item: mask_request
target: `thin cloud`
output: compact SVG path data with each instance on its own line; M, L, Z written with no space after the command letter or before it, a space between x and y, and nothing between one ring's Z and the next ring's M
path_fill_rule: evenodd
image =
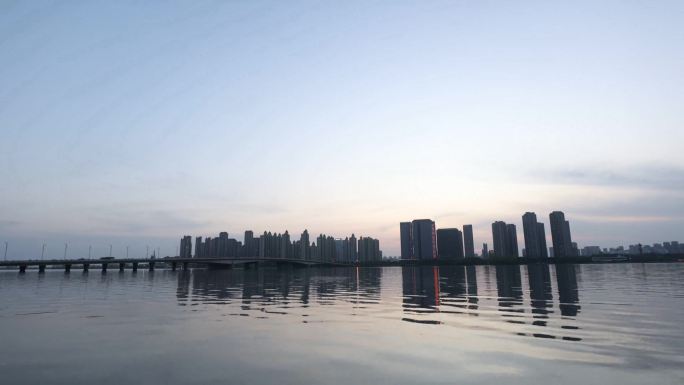
M588 166L559 168L554 169L538 170L527 175L533 179L541 180L547 183L605 186L615 186L636 187L663 190L684 190L684 167L672 165L641 164L624 169Z

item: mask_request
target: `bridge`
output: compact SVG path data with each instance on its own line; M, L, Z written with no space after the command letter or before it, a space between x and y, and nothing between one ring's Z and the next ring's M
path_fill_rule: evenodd
M254 268L260 265L292 266L297 267L326 266L349 266L349 264L311 260L272 258L260 258L256 257L246 258L191 258L171 257L169 258L135 258L71 259L27 260L0 261L0 268L17 267L20 273L25 273L28 267L37 267L40 274L44 273L47 267L62 267L65 272L69 272L74 268L81 268L85 273L93 267L99 267L102 272L107 272L110 267L118 267L119 272L128 268L134 271L143 266L152 271L159 266L164 266L173 270L179 269L188 270L190 264L219 269L228 269L238 266L246 268Z

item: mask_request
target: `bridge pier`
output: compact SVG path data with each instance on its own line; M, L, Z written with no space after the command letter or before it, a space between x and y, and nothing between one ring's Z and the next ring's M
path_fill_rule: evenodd
M89 271L89 265L88 263L84 263L83 266L83 272L86 273Z
M183 262L182 267L183 270L188 270L188 267L189 263L187 262Z
M22 274L26 272L26 270L27 266L25 265L19 265L19 273L23 273Z
M119 263L119 271L122 272L123 272L125 267L125 263L121 262L123 263Z
M38 269L39 267L39 274L44 274L45 272L46 265L44 264L39 264Z
M138 268L138 262L133 262L132 265L132 270L133 272L137 272Z
M155 263L156 262L149 262L148 270L150 271L154 271Z
M64 265L65 273L70 273L71 269L71 264L66 264Z
M247 262L249 263L245 263L244 266L245 269L258 268L258 262Z
M177 267L177 262L173 261L171 265L172 271L176 271Z
M101 266L101 271L102 273L106 273L107 272L108 264L106 263L102 263Z

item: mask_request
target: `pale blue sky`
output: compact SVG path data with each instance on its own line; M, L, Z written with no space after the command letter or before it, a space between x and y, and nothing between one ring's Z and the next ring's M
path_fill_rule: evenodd
M398 222L426 217L435 219L439 228L475 224L475 243L491 242L491 221L503 220L521 225L521 215L530 209L546 224L550 210L565 210L580 247L684 239L684 2L678 1L445 1L233 2L1 1L0 10L0 237L10 242L10 256L39 256L42 242L48 242L50 256L60 256L67 241L75 257L91 244L104 256L111 242L119 256L127 243L139 255L147 244L162 247L162 254L173 254L181 234L212 235L224 230L240 236L245 229L300 232L378 236L386 255L398 254Z

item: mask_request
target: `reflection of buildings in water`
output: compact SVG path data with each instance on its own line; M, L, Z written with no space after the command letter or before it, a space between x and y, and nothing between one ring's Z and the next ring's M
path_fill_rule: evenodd
M478 291L476 273L476 267L471 265L466 267L467 289L467 295L468 309L473 310L478 310ZM477 312L471 312L470 314L478 316Z
M529 264L527 267L531 303L533 318L537 319L533 323L533 325L546 326L546 322L538 319L548 319L548 314L554 312L549 308L553 307L552 298L553 300L552 292L550 272L548 264Z
M181 270L178 274L178 281L176 295L177 300L179 305L184 306L189 299L190 295L190 291L191 271L189 270Z
M514 308L523 304L523 297L521 281L520 268L518 265L497 265L496 268L497 290L498 294L499 310L508 313L513 312L520 313L524 312L524 308ZM510 314L504 314L504 316L513 316Z
M208 270L196 269L191 271L192 296L204 302L218 300L223 301L235 299L240 297L240 289L242 282L241 274L237 274L237 270Z
M405 310L410 309L415 312L426 311L424 310L435 311L439 303L439 268L430 266L422 266L418 267L402 267L403 306Z
M348 301L353 303L358 301L375 300L379 299L382 274L382 268L342 267L344 268L328 268L316 270L316 293L319 299ZM320 304L327 304L326 300Z
M576 266L569 264L556 264L555 266L558 290L559 298L559 307L562 316L568 316L573 317L577 315L580 309L578 293L577 276Z
M442 297L453 298L464 298L466 293L466 281L465 270L463 266L443 266L439 268L439 283L440 293Z
M302 268L289 269L285 268L264 267L262 268L222 270L207 270L197 269L181 273L178 280L177 297L179 303L191 300L203 302L226 301L240 299L245 306L255 301L262 304L281 302L286 303L294 297L303 304L309 303L311 296L311 289L315 288L317 297L323 305L335 300L350 300L352 294L357 299L379 298L382 273L382 269L378 268L359 269L351 268L318 269Z
M309 269L304 269L304 270L301 276L301 286L300 299L300 303L305 305L309 303L310 291L310 273Z

